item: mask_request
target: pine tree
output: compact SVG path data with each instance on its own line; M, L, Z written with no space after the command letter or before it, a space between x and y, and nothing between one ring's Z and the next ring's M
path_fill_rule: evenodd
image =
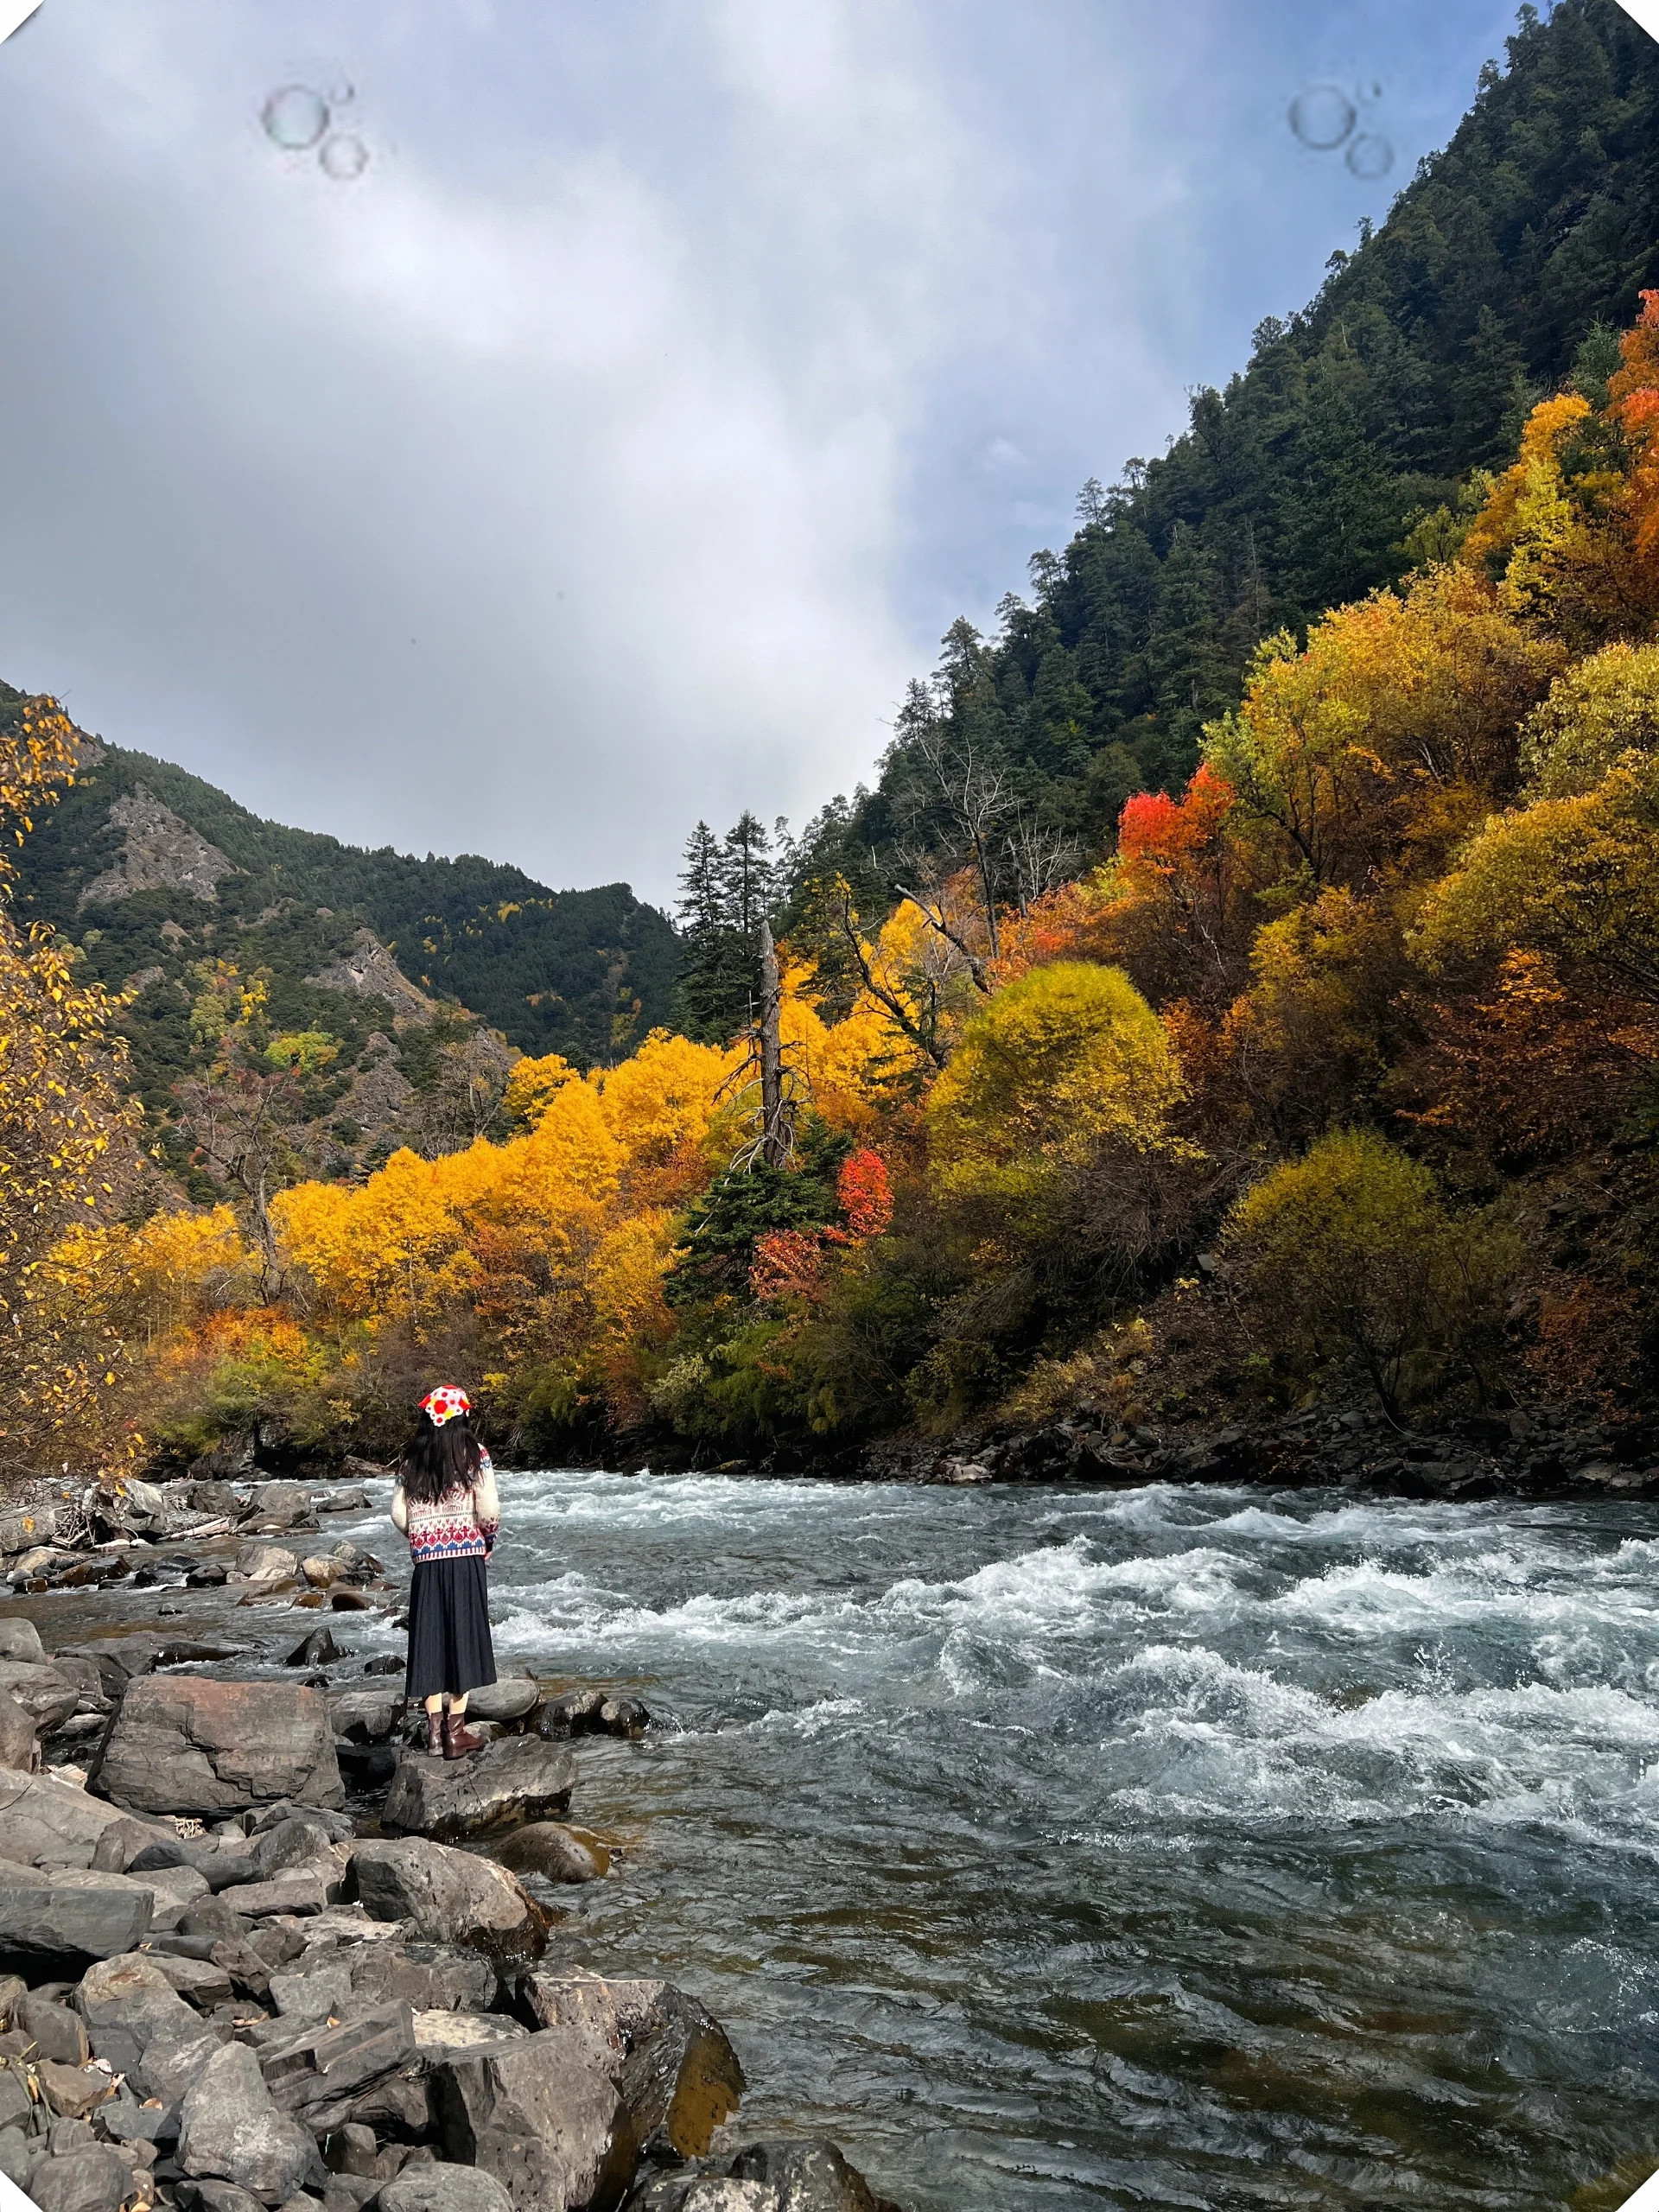
M747 810L721 841L704 822L699 822L687 842L677 915L683 935L683 963L676 995L677 1019L684 1033L699 1042L727 1045L753 1021L760 988L761 925L771 912L776 892L776 872L765 826Z

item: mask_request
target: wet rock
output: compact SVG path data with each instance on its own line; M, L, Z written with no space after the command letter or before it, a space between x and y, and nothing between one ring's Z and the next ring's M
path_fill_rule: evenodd
M679 2158L702 2156L708 2150L715 2130L735 2112L746 2085L741 2064L721 2027L697 2001L664 1981L641 1979L609 1980L581 1969L525 1974L519 1985L520 2005L543 2028L584 2037L598 2050L626 2107L639 2144L660 2136Z
M580 2038L558 2030L540 2032L506 2048L442 2063L432 2079L441 2147L452 2162L477 2167L499 2182L517 2212L569 2212L618 2202L632 2180L639 2153L626 2110L602 2065L585 2050Z
M512 1873L491 1862L423 1838L366 1840L359 1844L352 1859L351 1877L365 1910L375 1920L407 1922L415 1939L438 1943L465 1943L497 1959L538 1957L546 1940L543 1916Z
M401 1675L406 1672L406 1662L401 1656L389 1653L379 1656L367 1662L363 1669L365 1675Z
M25 1772L31 1771L39 1763L38 1726L33 1716L7 1691L0 1690L0 1768Z
M600 1732L629 1740L636 1740L644 1735L650 1724L650 1714L641 1701L632 1698L606 1698L601 1707L598 1717Z
M606 1732L631 1739L643 1733L651 1722L647 1709L637 1700L617 1696L597 1687L567 1691L547 1702L536 1719L537 1732L547 1740L560 1740L574 1736Z
M92 2056L85 2022L77 2012L38 1993L22 1998L16 2009L14 2024L35 2044L39 2056L74 2068L84 2065Z
M41 2212L119 2212L132 2187L132 2171L113 2145L92 2144L61 2157L52 2157L37 2168L29 2183L29 2194Z
M73 1978L92 1962L130 1951L146 1936L151 1922L152 1892L124 1877L79 1872L41 1872L0 1861L0 1971L18 1973L32 1982L63 1976Z
M327 1627L321 1627L309 1633L288 1656L284 1663L290 1667L322 1667L338 1660L342 1655Z
M243 1544L236 1553L232 1573L236 1580L257 1582L278 1582L297 1577L299 1571L299 1557L295 1552L257 1538Z
M565 1810L575 1780L569 1756L534 1737L510 1737L490 1744L465 1759L447 1760L411 1753L401 1759L381 1816L388 1833L423 1835L448 1841L511 1821L543 1819Z
M278 1531L312 1522L311 1496L308 1486L290 1481L269 1481L253 1486L247 1516L264 1530Z
M505 1723L522 1719L534 1712L541 1701L541 1692L535 1681L523 1677L507 1677L474 1689L467 1696L467 1719Z
M372 1510L372 1500L367 1491L357 1486L346 1489L312 1493L311 1510L321 1516L352 1512L366 1512Z
M769 2142L747 2146L731 2159L726 2170L734 2179L760 2183L774 2191L780 2212L899 2212L892 2202L877 2195L833 2143Z
M391 1783L397 1770L397 1756L394 1747L386 1744L364 1745L342 1741L337 1745L337 1759L346 1789L365 1794L385 1790Z
M344 1738L359 1745L385 1743L392 1737L404 1718L405 1701L401 1682L386 1688L367 1687L348 1689L330 1700L333 1724L337 1738Z
M313 2139L298 2122L277 2109L262 2075L257 2058L247 2046L232 2042L217 2050L184 2097L181 2117L178 2162L188 2175L226 2180L272 2203L279 2203L312 2179L322 2182L321 2163Z
M339 1805L344 1796L325 1701L316 1690L271 1682L226 1682L201 1678L146 1678L130 1684L90 1786L125 1808L218 1817L283 1798L302 1805Z
M380 2190L378 2212L513 2212L512 2200L494 2177L474 2167L438 2162L409 2167Z
M0 1620L0 1662L35 1664L44 1663L46 1656L35 1623L24 1616L13 1616Z
M26 1554L50 1546L57 1532L58 1515L54 1506L35 1506L0 1516L0 1554Z
M610 1872L610 1855L603 1844L586 1833L558 1822L537 1821L511 1830L495 1847L499 1861L518 1873L532 1872L556 1885L580 1885L602 1878Z
M48 1662L0 1661L0 1691L5 1692L28 1713L37 1730L48 1734L73 1715L81 1694L79 1685Z

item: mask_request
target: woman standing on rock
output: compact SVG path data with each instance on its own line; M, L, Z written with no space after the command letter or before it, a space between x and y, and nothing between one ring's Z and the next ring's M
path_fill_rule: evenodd
M409 1541L413 1572L408 1619L407 1696L425 1701L428 1751L454 1760L480 1749L483 1740L466 1727L465 1711L469 1691L497 1681L487 1608L486 1565L499 1524L499 1509L492 1462L471 1428L469 1400L459 1388L443 1385L422 1400L418 1426L404 1453L391 1503L391 1518Z

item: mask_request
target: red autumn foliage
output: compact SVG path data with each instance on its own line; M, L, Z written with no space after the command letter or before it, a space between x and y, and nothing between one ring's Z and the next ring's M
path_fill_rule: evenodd
M1205 764L1196 771L1179 802L1162 791L1136 794L1125 803L1119 819L1118 853L1123 874L1149 872L1161 875L1171 875L1213 847L1236 800L1232 786Z
M883 1234L893 1219L893 1198L887 1166L878 1153L867 1147L852 1153L842 1163L837 1179L837 1198L849 1234L855 1241L862 1242Z

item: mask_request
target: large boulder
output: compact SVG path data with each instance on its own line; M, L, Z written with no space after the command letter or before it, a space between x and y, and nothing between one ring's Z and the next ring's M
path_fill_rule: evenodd
M629 2197L624 2212L781 2212L777 2190L760 2182L734 2179L716 2173L660 2175L648 2181Z
M182 2099L178 2163L187 2175L224 2179L273 2205L284 2202L309 2181L322 2182L322 2165L315 2140L299 2122L277 2109L262 2075L257 2057L248 2046L232 2042L219 2048Z
M133 2170L112 2145L91 2142L41 2163L30 2181L29 2199L41 2212L119 2212L134 2187Z
M365 1910L375 1920L406 1922L410 1935L420 1942L468 1944L499 1962L538 1957L544 1947L546 1922L540 1910L510 1872L492 1862L422 1838L366 1840L358 1845L352 1859L352 1881Z
M477 2166L500 2183L517 2212L599 2212L619 2202L632 2180L639 2148L627 2112L598 2053L581 2034L554 2029L496 2049L442 2061L433 2075L433 2096L442 2153L454 2163Z
M610 1853L599 1839L558 1821L532 1821L512 1829L493 1847L500 1861L519 1874L532 1872L556 1885L581 1885L605 1878L610 1868Z
M16 1661L0 1661L0 1690L11 1697L28 1713L38 1731L48 1734L73 1715L81 1697L81 1686L48 1662L34 1663Z
M469 1719L507 1724L524 1719L535 1712L542 1701L542 1693L536 1681L524 1676L506 1676L492 1684L479 1687L469 1693L467 1709Z
M219 2048L221 2037L181 1995L158 1962L141 1953L113 1957L91 1967L82 1977L73 2002L86 2024L93 2054L128 2077L143 2096L160 2097L166 2105L175 2103Z
M512 2212L512 2202L498 2180L474 2167L437 2162L409 2166L382 2189L376 2201L380 2212Z
M0 1858L29 1866L82 1869L92 1866L102 1838L111 1827L124 1822L121 1810L53 1774L0 1769Z
M308 1485L287 1480L272 1480L253 1485L247 1513L249 1524L266 1532L277 1532L298 1526L315 1527L315 1521L311 1508L311 1494Z
M452 1840L514 1821L544 1819L566 1810L575 1778L570 1755L536 1737L509 1737L490 1743L465 1759L449 1760L410 1752L401 1758L383 1810L382 1825L389 1833L424 1835L440 1841Z
M404 1717L405 1700L401 1683L387 1684L384 1680L344 1691L329 1700L335 1736L364 1745L386 1742L393 1736Z
M721 2027L698 2001L664 1980L640 1979L608 1980L581 1968L525 1974L519 1985L520 2004L540 2027L583 2035L601 2051L608 2071L627 2107L637 2139L642 2145L658 2137L679 2158L701 2157L708 2152L715 2130L736 2111L746 2085L741 2065Z
M899 2212L892 2201L878 2196L834 2144L778 2141L752 2145L734 2154L726 2169L733 2178L768 2187L775 2192L780 2212Z
M146 1677L130 1683L89 1786L124 1807L144 1812L183 1814L218 1819L283 1799L301 1806L339 1806L345 1797L326 1702L314 1688L275 1682L227 1682L193 1677Z
M302 2119L309 2132L320 2138L352 2120L357 2102L379 2084L414 2064L419 2056L410 2007L397 2003L378 2007L352 2006L343 2020L331 2014L297 2023L288 2034L264 2050L260 2061L265 2082L279 2108Z
M130 1950L149 1934L154 1897L147 1888L124 1877L79 1872L47 1872L0 1860L0 1973L17 1973L31 1982L78 1976L91 1962Z
M279 1582L298 1576L300 1565L297 1554L283 1547L257 1538L242 1544L236 1554L231 1579L262 1582Z
M0 1661L43 1664L46 1656L38 1631L33 1621L24 1616L16 1615L0 1618Z

